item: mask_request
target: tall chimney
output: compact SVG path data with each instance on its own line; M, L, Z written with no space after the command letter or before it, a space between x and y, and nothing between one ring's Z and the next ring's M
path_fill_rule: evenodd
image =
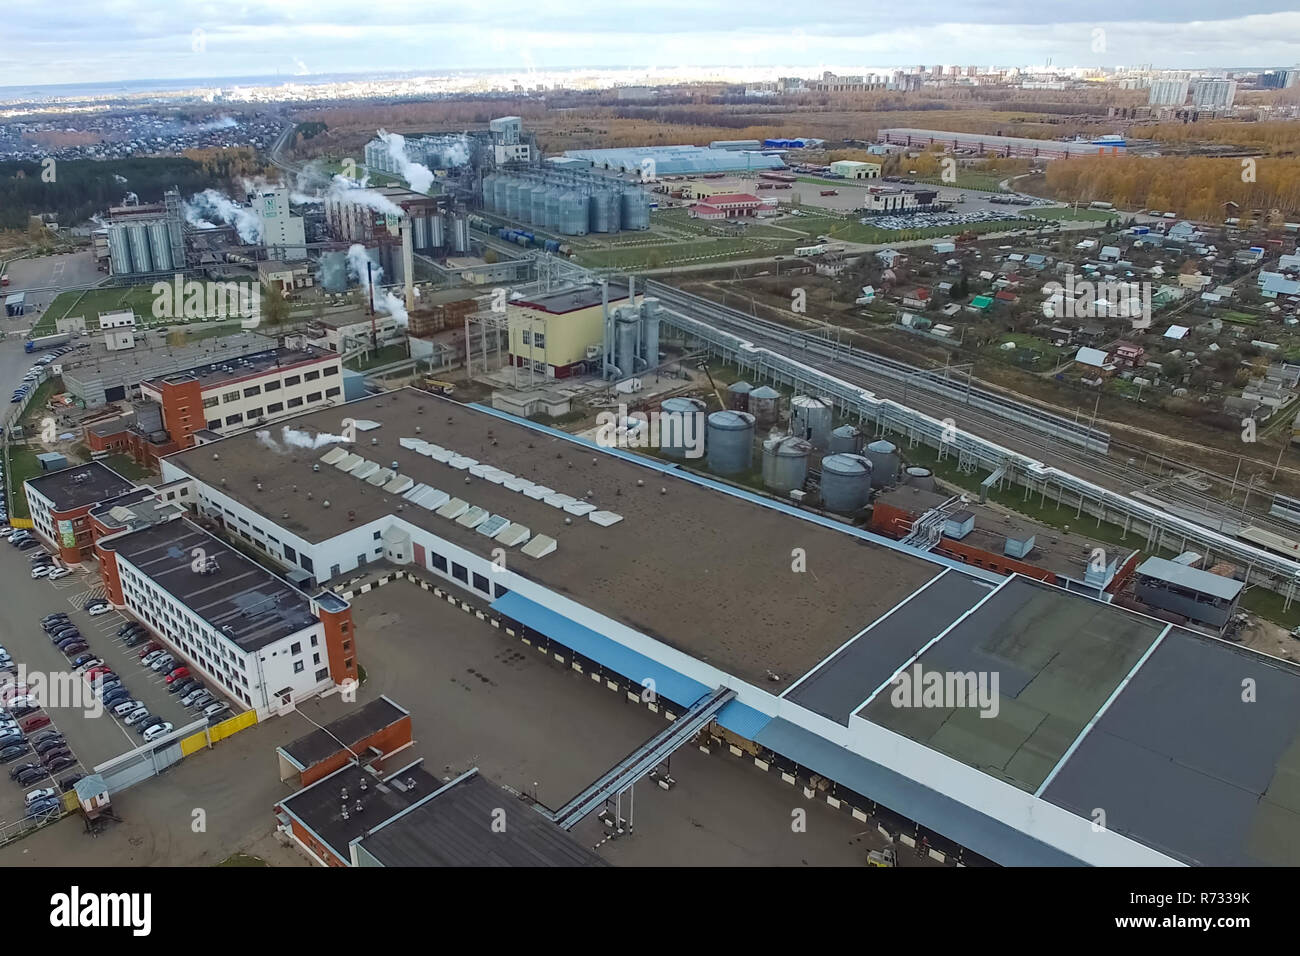
M403 264L405 283L405 307L408 313L414 310L416 304L413 277L414 266L413 259L413 246L412 225L409 213L400 219L402 242Z

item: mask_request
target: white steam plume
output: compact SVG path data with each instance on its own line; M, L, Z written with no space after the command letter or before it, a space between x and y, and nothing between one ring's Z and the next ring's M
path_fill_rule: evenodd
M270 430L260 430L256 432L256 437L261 444L278 453L283 453L292 449L314 450L329 444L350 443L350 439L341 435L334 435L322 432L315 435L300 429L296 429L286 425L281 428L281 439L283 445L274 438Z
M382 267L372 264L368 276L366 264L370 262L363 244L353 244L348 248L347 259L349 273L356 276L366 298L370 298L371 289L367 284L368 277L374 288L374 305L377 310L393 316L400 326L406 327L409 323L409 316L401 299L390 291L378 289L378 285L383 275Z
M214 218L226 224L234 226L241 240L249 244L261 242L261 224L256 214L249 209L238 205L219 191L209 188L194 196L185 205L185 219L200 228L205 228L203 222L211 223Z
M389 155L397 165L399 172L413 190L423 193L428 191L434 181L434 176L427 166L412 161L407 154L404 137L399 134L387 132L381 129L377 134L384 143Z

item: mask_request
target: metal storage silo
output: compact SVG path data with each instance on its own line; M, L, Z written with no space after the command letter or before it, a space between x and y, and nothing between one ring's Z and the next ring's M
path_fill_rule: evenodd
M586 198L576 191L568 191L561 194L558 205L559 214L554 228L563 235L578 236L588 234L588 212Z
M676 459L682 459L688 456L698 457L704 448L705 441L707 404L700 399L689 397L672 397L661 402L659 420L659 448L664 455Z
M506 194L509 183L509 177L503 176L494 177L493 188L493 211L503 214L506 202Z
M643 318L643 342L642 349L647 368L657 367L659 363L659 333L660 327L659 300L653 297L643 298L640 306Z
M809 459L813 450L811 443L795 436L783 435L770 437L763 444L762 468L763 482L766 488L783 494L795 490L802 489L807 477Z
M629 230L648 230L650 225L649 206L649 200L644 191L638 188L623 189L621 197L621 210L622 228Z
M611 226L611 195L605 190L596 190L589 196L589 223L591 232L604 234L619 231Z
M429 235L429 216L420 215L412 217L413 234L412 239L413 249L424 251L430 248Z
M728 407L734 410L748 411L750 393L753 387L749 383L742 380L732 383L727 389L727 399Z
M517 221L521 219L521 212L523 196L528 187L524 181L516 179L511 179L507 186L506 193L506 207L505 214L509 219Z
M532 194L533 210L534 217L533 221L535 226L548 229L553 228L555 224L550 217L551 205L549 199L550 194L554 187L546 184L538 184L534 189Z
M860 429L851 424L844 424L832 430L829 443L829 450L836 454L858 454L862 451L863 437Z
M149 249L148 227L143 224L132 224L127 227L130 241L132 265L134 273L146 273L152 271L152 260Z
M833 407L829 401L814 396L804 395L795 395L791 402L791 433L809 440L820 450L828 447L833 421Z
M460 215L452 219L452 230L451 243L454 251L460 253L468 252L470 248L469 228L467 219Z
M148 224L149 243L154 271L167 271L175 268L172 260L171 243L167 223L163 220Z
M615 363L626 377L636 372L636 348L640 317L635 307L618 307L615 311Z
M495 190L496 182L499 177L493 174L489 174L483 178L482 183L483 206L485 210L491 211L495 209Z
M920 466L908 466L905 471L906 478L905 483L909 486L928 491L935 491L935 483L931 469Z
M706 446L708 469L716 474L729 475L748 471L752 466L753 445L755 430L753 416L745 412L729 410L722 410L709 415L707 421Z
M822 473L820 488L823 507L827 510L843 513L852 513L866 505L870 499L873 482L873 462L868 458L860 455L846 454L833 454L822 458Z
M429 234L430 248L434 249L438 249L442 247L446 244L445 235L445 221L444 216L440 215L433 215L429 217Z
M873 467L872 482L874 487L885 487L894 483L897 477L899 468L899 459L897 446L886 440L878 440L867 445L866 455L871 460Z
M133 271L131 258L129 233L124 225L112 225L109 230L108 234L111 268L112 274L117 275L129 274Z
M748 411L755 416L759 428L768 428L775 424L779 418L780 392L768 386L762 386L750 392Z

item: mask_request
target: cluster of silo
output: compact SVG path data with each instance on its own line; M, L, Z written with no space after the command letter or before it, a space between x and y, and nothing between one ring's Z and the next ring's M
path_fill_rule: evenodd
M830 434L829 451L835 454L860 454L863 446L863 436L861 431L856 425L846 424L834 428Z
M748 411L755 416L758 427L765 429L769 429L778 422L780 415L780 393L775 389L769 386L760 386L749 393Z
M922 466L910 466L905 469L904 483L910 486L926 491L934 491L936 487L934 477L931 470Z
M732 383L727 390L727 405L731 410L749 411L749 397L754 386L744 380Z
M813 450L812 444L806 440L792 435L772 435L763 443L762 462L763 484L767 489L782 494L802 489L807 479L810 457Z
M698 398L688 397L671 397L660 403L659 451L670 458L683 459L690 455L696 455L703 446L706 436L704 423L706 419L707 404Z
M178 251L184 249L179 240L179 226L164 218L125 221L112 223L108 226L108 236L111 270L114 275L166 272L184 268L184 261L177 261Z
M619 379L659 366L660 301L653 297L647 297L635 304L635 294L632 290L628 296L630 304L605 309L604 353L605 377Z
M809 441L818 449L828 449L834 417L834 407L831 400L809 395L795 395L791 402L791 433Z
M710 414L707 420L706 443L707 464L710 471L720 475L732 475L749 471L752 466L755 425L754 417L745 411L723 410Z
M865 506L870 501L873 484L873 460L862 455L844 453L827 455L822 459L821 468L820 493L823 507L827 510L842 513L853 513Z
M900 460L897 446L891 442L881 439L868 444L866 450L866 456L873 465L872 485L877 488L887 487L895 483L899 474Z
M649 198L641 188L610 177L586 171L537 168L504 172L484 177L482 195L484 208L515 222L525 223L564 235L584 235L590 233L613 233L628 229L649 229Z

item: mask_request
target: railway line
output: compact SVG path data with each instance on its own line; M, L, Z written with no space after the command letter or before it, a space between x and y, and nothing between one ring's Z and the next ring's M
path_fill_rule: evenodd
M763 348L814 366L849 383L940 420L951 420L957 429L986 437L1002 446L1110 490L1138 498L1209 529L1233 534L1250 526L1285 537L1296 531L1268 515L1269 493L1259 494L1259 509L1228 507L1221 499L1188 485L1185 481L1216 481L1228 486L1234 479L1115 439L1106 432L953 378L942 369L926 370L861 350L821 335L751 316L703 297L650 280L645 293L659 298L666 308L680 311ZM1155 476L1145 470L1155 464ZM1159 499L1147 493L1156 489Z

